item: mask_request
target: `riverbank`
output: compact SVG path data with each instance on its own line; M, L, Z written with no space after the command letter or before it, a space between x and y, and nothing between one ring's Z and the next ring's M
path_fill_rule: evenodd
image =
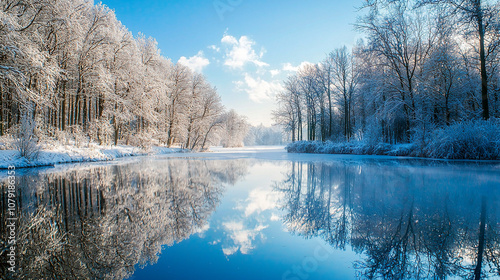
M341 154L364 155L375 155L398 156L416 156L416 148L414 144L405 144L393 145L380 143L376 145L372 145L360 142L345 142L337 143L329 141L324 142L318 141L297 141L289 144L285 148L288 153L301 153L324 154Z
M459 122L449 126L431 131L427 134L417 135L414 137L414 143L404 144L389 144L385 143L371 144L378 141L358 142L341 142L299 141L288 144L286 150L290 153L342 154L371 155L406 156L445 159L486 160L500 160L500 119L491 119L487 121L477 120Z
M409 157L443 159L468 160L500 160L500 143L492 143L488 146L478 146L477 143L473 144L468 144L463 142L452 145L446 145L449 143L436 143L425 145L420 145L412 143L406 144L389 144L385 143L371 144L360 142L340 142L340 143L328 141L324 142L318 141L297 141L289 144L285 147L288 153L332 154L370 155L394 156Z
M51 166L57 164L83 162L109 161L125 157L166 154L184 151L179 148L153 147L147 151L138 147L121 145L115 146L104 146L93 144L82 147L78 147L71 145L61 145L45 147L40 150L37 157L31 160L21 156L18 150L0 150L0 169L6 169L10 166L14 166L17 168L21 168L47 166Z

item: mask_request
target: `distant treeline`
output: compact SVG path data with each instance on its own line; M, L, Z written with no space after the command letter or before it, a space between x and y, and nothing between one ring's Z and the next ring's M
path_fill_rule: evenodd
M285 143L282 128L278 126L266 127L262 125L256 126L251 126L249 129L244 141L245 146L274 145L282 145Z

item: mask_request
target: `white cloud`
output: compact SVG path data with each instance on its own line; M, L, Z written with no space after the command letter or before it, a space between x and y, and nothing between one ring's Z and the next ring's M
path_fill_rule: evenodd
M277 215L273 213L271 216L270 220L273 221L280 221L281 218Z
M310 65L314 65L314 64L307 61L305 61L301 63L297 66L294 66L290 63L285 63L283 66L282 70L285 71L292 72L296 72L304 68L305 66Z
M282 69L285 71L297 71L298 69L298 67L291 66L293 65L290 63L286 63L284 64Z
M249 95L250 99L254 101L259 103L267 100L271 100L275 94L283 89L281 83L278 81L267 81L260 78L261 77L253 78L250 74L246 73L245 74L244 80L236 82L238 89L245 92Z
M221 40L222 43L228 46L225 57L224 65L228 66L231 68L242 68L248 63L252 63L257 66L261 67L270 65L261 60L261 59L265 51L261 51L258 55L253 48L256 42L245 36L241 36L239 40L234 37L230 35L225 34Z
M208 243L211 245L216 245L220 243L221 241L222 240L218 239L216 240L215 240L211 242Z
M229 221L231 222L223 223L223 225L228 232L234 244L233 246L222 248L224 254L227 256L231 255L235 253L239 250L243 254L248 254L254 247L253 242L255 241L256 237L260 235L262 239L263 237L261 231L267 228L269 226L261 225L257 225L254 229L249 229L245 228L242 221L238 222L234 221Z
M227 229L231 231L236 231L244 229L243 222L230 221L230 222L223 223L223 226Z
M208 223L206 224L202 227L198 228L193 231L193 233L197 233L200 237L204 237L205 233L210 229L210 225Z
M280 74L281 71L277 69L272 69L274 70L270 70L270 73L272 77L276 76L276 75Z
M208 48L217 52L220 52L220 48L218 46L214 45L210 45L209 47L208 45Z
M234 45L238 44L238 40L233 36L226 34L224 34L222 39L221 40L222 43L226 43L229 44ZM245 37L247 36L243 36L241 37Z
M232 255L238 251L239 247L234 246L232 247L226 248L222 248L223 252L225 256L229 256Z
M179 59L178 63L179 63L188 67L193 71L196 72L201 73L204 67L209 66L210 62L206 57L205 59L203 52L199 51L196 55L189 58L187 58L183 56Z
M250 192L249 197L247 200L249 202L245 210L245 216L247 217L256 212L258 214L264 211L276 208L279 197L278 193L268 189L255 189Z

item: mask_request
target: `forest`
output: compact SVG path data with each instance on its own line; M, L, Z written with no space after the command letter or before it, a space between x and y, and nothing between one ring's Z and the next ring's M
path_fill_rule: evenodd
M322 62L305 66L284 82L284 90L277 95L278 108L274 112L275 121L284 127L292 142L304 140L313 141L352 142L400 144L413 142L425 155L425 148L430 144L428 154L456 143L448 143L450 134L466 143L485 142L477 137L489 132L487 143L497 156L500 152L500 132L498 120L500 116L500 55L500 3L496 1L461 1L417 0L400 1L366 0L360 9L358 19L354 27L364 35L352 48L342 47L330 52Z
M104 5L82 0L4 0L0 4L0 134L3 149L19 149L24 156L36 145L49 142L79 145L92 142L101 145L132 145L147 149L155 145L175 146L195 150L205 150L211 145L235 146L283 143L280 134L282 128L290 141L329 141L330 146L306 148L299 142L288 151L339 152L352 152L350 148L332 147L331 143L364 143L359 153L378 153L452 158L500 159L500 77L498 69L500 62L500 5L498 1L414 0L364 0L354 27L364 36L350 48L340 47L329 53L322 62L307 64L283 82L283 90L277 94L277 107L273 112L276 128L250 127L245 118L234 111L225 109L216 88L202 75L179 63L174 63L160 52L156 40L139 33L135 36L117 19L113 11ZM412 144L403 154L375 146L381 144Z
M152 145L180 146L185 148L203 150L210 145L241 146L248 127L245 118L225 109L215 87L210 84L203 75L193 72L187 67L173 62L161 54L155 39L139 34L135 37L116 17L113 11L104 5L84 0L1 0L0 5L0 111L0 137L24 138L36 143L50 141L67 143L94 142L101 145L124 144L148 148Z

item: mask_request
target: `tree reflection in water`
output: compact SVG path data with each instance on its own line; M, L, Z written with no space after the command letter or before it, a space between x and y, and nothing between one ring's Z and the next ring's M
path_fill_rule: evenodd
M336 248L345 249L348 245L363 258L354 265L363 278L404 279L414 279L429 278L442 279L452 276L465 277L469 279L500 276L499 204L500 184L500 174L496 168L479 169L472 165L449 165L434 162L432 167L422 165L425 161L410 161L403 163L399 162L385 163L375 161L359 163L346 161L305 163L301 162L290 163L289 171L284 180L276 184L276 188L283 196L281 203L284 213L283 220L289 231L307 238L319 236Z
M80 168L67 171L22 176L17 188L18 202L18 233L16 253L19 261L16 275L8 275L6 266L5 243L1 244L1 275L17 279L122 279L132 275L136 264L143 266L157 261L162 245L169 245L187 238L206 225L208 219L217 206L222 194L224 183L233 184L247 172L247 162L243 160L223 161L180 160L163 160L120 165ZM3 181L0 196L0 208L6 209L7 182ZM2 243L6 240L7 229L4 217L0 217L0 229Z

